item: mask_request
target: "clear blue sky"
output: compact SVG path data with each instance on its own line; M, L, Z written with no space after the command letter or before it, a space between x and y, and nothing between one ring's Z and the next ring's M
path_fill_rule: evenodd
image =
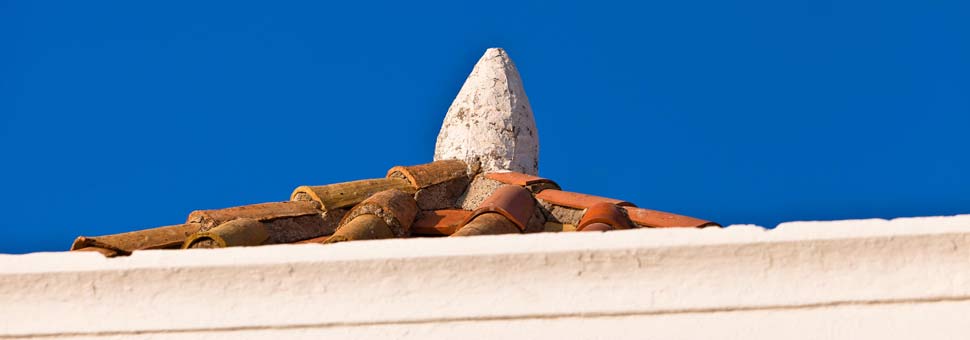
M725 224L748 223L772 226L781 221L959 214L970 210L970 1L846 1L824 0L764 1L660 1L638 4L617 3L448 1L418 4L408 1L375 2L103 1L0 1L0 231L0 253L67 249L74 237L181 223L190 211L288 199L292 188L382 176L392 165L430 162L439 124L468 72L486 47L504 46L518 65L535 112L540 138L540 173L570 190L626 199L645 207L711 219Z

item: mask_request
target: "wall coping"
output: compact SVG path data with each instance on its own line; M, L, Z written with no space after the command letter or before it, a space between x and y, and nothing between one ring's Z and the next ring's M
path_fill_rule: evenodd
M94 252L38 253L0 257L0 337L63 336L118 336L249 330L355 328L422 323L476 322L578 317L639 316L762 310L794 310L832 306L949 302L970 300L970 215L959 216L782 223L772 231L749 225L699 229L643 229L597 233L561 233L365 241L323 245L312 244L173 251L137 251L129 257L105 258Z

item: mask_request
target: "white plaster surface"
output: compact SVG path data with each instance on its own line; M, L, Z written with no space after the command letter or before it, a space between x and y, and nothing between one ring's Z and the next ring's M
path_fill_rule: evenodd
M970 328L970 215L943 217L785 223L770 231L754 226L734 226L722 229L644 229L598 233L561 233L349 242L330 245L287 245L209 250L139 251L128 257L106 259L95 253L39 253L23 255L0 255L0 338L379 338L618 338L703 339L967 338Z
M506 52L500 48L489 48L475 66L448 110L437 139L434 160L458 159L470 164L480 164L483 171L510 170L535 175L538 171L538 136L532 111L518 71Z

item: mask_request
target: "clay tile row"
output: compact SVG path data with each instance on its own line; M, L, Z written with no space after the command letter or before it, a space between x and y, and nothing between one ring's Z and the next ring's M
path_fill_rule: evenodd
M317 202L307 201L290 201L255 204L222 209L193 211L189 216L188 223L197 223L201 224L200 232L207 232L221 225L240 218L252 219L260 222L267 235L266 244L289 243L326 234L332 233L340 217L326 213L318 208Z
M300 186L290 194L291 201L263 203L220 209L192 211L184 224L147 229L113 235L77 238L70 250L93 251L109 256L127 255L134 251L147 249L212 248L287 243L329 243L357 240L417 236L465 236L542 231L544 225L548 231L601 231L648 227L654 228L719 226L713 222L686 216L640 208L627 201L564 191L553 181L532 175L508 171L487 172L479 176L493 184L472 185L472 175L463 161L447 160L412 166L397 166L390 169L386 178L361 180L320 186Z
M468 177L466 164L459 160L443 160L420 165L408 166L395 166L388 170L386 178L399 178L408 180L416 189L424 188L457 179Z
M393 189L410 193L414 193L415 189L407 180L398 178L381 178L379 179L368 179L318 186L301 186L296 188L291 195L290 201L313 201L319 203L322 210L331 210L351 207L359 203L368 197L378 192Z
M497 171L495 172L489 172L484 174L484 177L493 180L507 184L516 185L528 188L532 193L538 193L547 189L561 189L558 184L551 180L544 178L518 172L508 171Z
M607 203L621 206L636 207L633 203L616 199L608 198L597 196L551 189L552 190L544 190L535 195L537 199L558 205L576 209L587 209L598 203Z
M659 211L633 207L626 207L625 209L632 221L637 224L645 227L658 228L669 228L680 227L691 228L714 227L721 227L717 223L692 217Z
M199 231L202 225L198 223L183 224L146 229L111 235L91 237L81 236L75 240L70 249L71 250L97 251L107 256L126 255L136 250L157 249L170 249L179 247L188 236Z

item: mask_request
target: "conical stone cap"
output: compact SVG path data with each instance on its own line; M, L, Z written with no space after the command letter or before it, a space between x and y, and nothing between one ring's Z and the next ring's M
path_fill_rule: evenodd
M538 169L538 137L533 114L518 71L506 52L500 48L489 48L477 63L448 110L437 139L434 160L456 159L464 161L470 165L480 164L482 171L508 170L537 175Z

